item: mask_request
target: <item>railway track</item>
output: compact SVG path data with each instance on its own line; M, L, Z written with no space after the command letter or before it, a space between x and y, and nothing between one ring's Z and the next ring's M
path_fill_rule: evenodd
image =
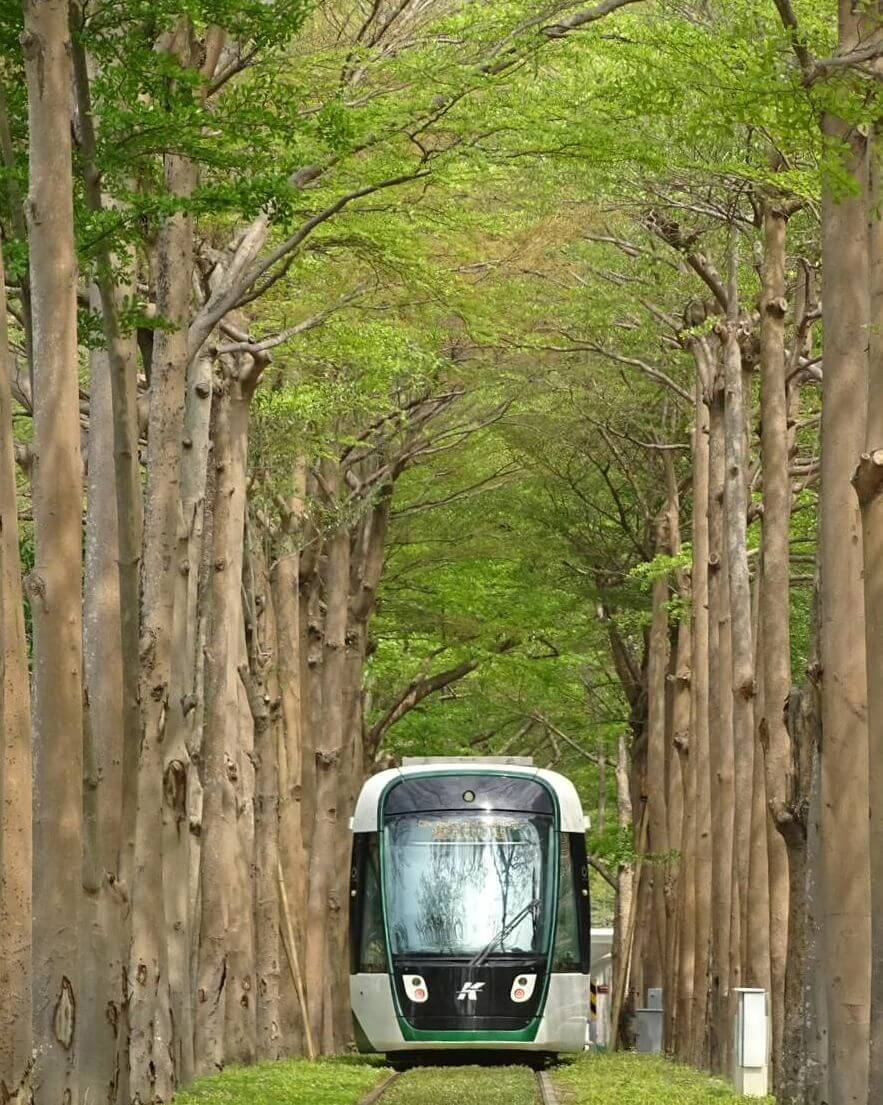
M371 1091L362 1099L359 1105L380 1105L387 1097L388 1092L399 1080L407 1077L409 1072L394 1072ZM538 1101L541 1105L560 1105L550 1075L545 1071L536 1071L535 1076L537 1085ZM428 1068L414 1068L418 1070L425 1070ZM492 1067L485 1069L492 1071Z

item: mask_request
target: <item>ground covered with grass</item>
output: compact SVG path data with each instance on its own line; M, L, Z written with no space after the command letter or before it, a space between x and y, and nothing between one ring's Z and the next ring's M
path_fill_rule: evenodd
M248 1068L232 1068L216 1076L201 1079L176 1096L174 1105L357 1105L368 1092L390 1075L381 1058L372 1059L352 1056L317 1061L287 1061ZM593 1053L562 1064L551 1072L561 1105L733 1105L746 1099L737 1097L726 1083L659 1058L621 1054ZM411 1070L401 1076L384 1097L381 1105L538 1105L539 1100L534 1072L523 1066L466 1066ZM765 1105L775 1105L770 1097Z
M553 1071L553 1080L562 1105L727 1105L745 1100L734 1093L730 1086L720 1080L712 1079L690 1068L677 1065L660 1058L622 1053L613 1054L591 1053ZM772 1105L773 1098L760 1099Z
M401 1077L384 1097L382 1105L536 1105L538 1100L535 1075L525 1067L492 1066L484 1068L469 1066L409 1071Z
M369 1090L389 1074L380 1062L353 1057L328 1059L315 1062L299 1061L285 1061L246 1068L231 1068L216 1076L200 1079L175 1097L175 1105L356 1105Z

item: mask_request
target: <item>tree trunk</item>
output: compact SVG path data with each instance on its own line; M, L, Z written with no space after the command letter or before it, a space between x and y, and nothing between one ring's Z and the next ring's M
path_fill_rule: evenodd
M868 830L868 746L862 546L858 502L847 493L849 481L864 445L868 331L867 156L864 139L827 117L824 128L831 141L847 143L850 151L847 169L859 188L854 195L836 198L828 181L823 197L822 241L825 366L823 378L820 523L822 718L824 742L821 760L821 829L819 838L828 1029L828 1064L830 1105L854 1105L867 1100L867 1060L869 1039L870 913ZM858 17L846 13L846 24Z
M195 1063L200 1074L221 1069L228 1057L228 1047L242 1054L243 1040L227 1041L227 1009L231 991L250 1008L242 962L238 961L232 911L242 912L242 899L231 898L238 881L237 868L239 850L237 792L242 768L238 753L242 610L243 546L245 528L248 409L250 394L242 394L242 381L228 374L217 400L212 460L216 475L212 533L211 626L207 642L206 713L203 747L203 802L200 882L201 890L201 914L195 1030Z
M0 1099L29 1101L32 1046L31 937L32 895L32 783L30 689L20 562L9 356L3 256L0 242L0 678L3 682L0 697L2 803L0 807L0 838L4 842L0 872Z
M868 725L869 747L871 930L872 931L869 1101L877 1100L883 1092L883 796L883 684L880 667L883 656L883 474L883 335L878 331L883 309L883 221L878 206L883 196L879 158L883 147L879 127L875 130L871 171L873 185L869 244L870 266L871 319L877 323L869 328L869 349L867 421L864 450L854 477L861 514L864 566L865 631L868 667Z
M108 372L114 465L112 470L103 469L108 482L100 493L107 494L114 488L116 517L112 532L116 547L118 631L113 631L121 651L119 674L122 702L119 722L122 747L121 838L118 842L121 854L115 865L125 886L132 884L134 832L137 803L138 748L141 732L139 685L140 581L142 508L138 440L137 396L138 350L135 334L124 335L120 320L122 297L134 298L134 249L122 259L131 271L121 287L117 283L121 259L112 254L108 244L102 240L98 247L94 308L100 310L105 338L106 361L103 371ZM105 208L92 107L88 60L82 43L75 35L71 43L72 64L78 112L78 126L86 196L90 210L100 215ZM82 20L85 15L74 3L70 9Z
M181 785L177 774L164 778L164 742L168 712L180 494L181 448L187 367L189 362L187 327L191 305L194 238L191 215L179 211L166 219L157 244L157 309L170 327L156 331L151 362L146 495L143 543L141 678L142 735L138 768L132 899L132 942L130 960L130 1094L134 1102L168 1101L175 1084L173 1026L169 985L162 854L156 843L162 839L164 790ZM170 154L166 160L166 185L171 196L184 199L194 187L194 170L189 160Z
M80 1099L76 1066L77 1016L80 988L78 919L81 893L83 684L82 669L82 466L80 442L76 296L77 274L72 201L73 194L70 124L72 82L67 4L26 1L23 46L27 76L30 169L29 218L30 272L34 338L34 433L33 504L36 559L29 586L34 624L34 850L40 861L34 866L34 917L33 1016L36 1041L35 1098L39 1105L59 1105Z
M746 920L747 925L744 985L771 990L770 837L776 834L767 804L764 761L759 732L765 707L764 650L766 645L760 614L763 588L766 584L762 564L758 568L753 599L753 619L755 626L755 669L757 673L755 723L756 730L751 801L751 826L749 868Z
M707 661L709 673L709 727L713 821L711 962L710 1068L718 1073L725 1069L729 1032L729 1007L733 903L738 901L738 892L733 880L734 818L734 762L731 696L731 631L726 550L724 546L724 512L723 501L726 470L724 414L724 380L719 372L715 377L710 406L708 527L709 534L708 591L709 651ZM738 924L734 935L738 944Z
M628 992L629 970L630 957L627 945L629 922L633 908L634 890L634 869L632 863L619 863L617 871L617 890L615 898L615 910L612 955L613 994ZM625 736L622 732L618 739L616 770L617 818L620 829L633 829L633 810L631 798L629 756ZM615 1023L611 1026L613 1036L621 1038L627 1034L621 1032L621 1026ZM625 1013L620 1003L620 1021Z
M191 896L191 789L195 775L193 759L199 755L204 709L200 676L203 666L202 611L199 604L205 518L205 504L210 448L212 361L205 355L191 361L187 376L181 472L181 511L179 519L171 649L173 658L170 672L169 709L163 755L163 882L168 943L170 1001L176 1027L175 1064L179 1081L188 1083L195 1075L191 963L192 937L195 921Z
M670 647L668 617L669 583L666 575L660 575L652 585L652 617L648 646L647 679L647 784L650 852L665 857L669 851L668 818L665 787L666 695L665 691ZM667 947L667 907L664 870L658 866L653 869L652 894L652 938L657 944L657 960L660 965L665 962ZM656 549L658 553L669 552L669 531L667 512L657 520Z
M814 942L812 911L813 894L809 881L817 876L808 869L807 861L813 781L817 773L820 726L819 700L816 686L811 679L804 687L791 690L788 706L788 728L790 739L788 775L790 779L787 818L778 817L777 826L788 848L789 898L788 923L788 951L782 1049L777 1071L777 1099L783 1105L814 1105L819 1099L818 1018L813 999L812 950ZM816 613L813 651L817 650L817 617ZM812 677L819 674L815 663Z
M753 782L754 720L754 649L751 612L751 594L747 542L747 474L742 360L736 321L727 323L724 347L726 471L724 491L731 625L734 762L735 766L735 807L734 880L737 887L747 890L749 871ZM747 894L743 893L740 902L740 962L744 971L747 930Z
M80 1085L85 1099L115 1103L120 1086L118 1038L125 996L121 986L124 968L125 899L120 891L122 840L123 776L123 684L121 637L119 554L115 489L114 426L109 358L104 350L91 352L91 372L85 553L84 662L88 709L84 755L84 836L82 946L81 1032L79 1046ZM92 290L92 308L100 308L96 290Z
M791 689L790 588L790 551L791 483L789 475L789 444L785 346L787 217L779 205L769 201L764 208L764 260L761 305L761 442L763 477L763 582L760 595L763 650L764 707L759 731L765 755L767 801L775 824L787 813L791 763L789 738L785 724L786 703ZM789 874L785 844L770 838L770 938L775 1062L780 1062L784 1015L784 994L788 931Z
M705 1051L711 911L712 859L710 769L709 762L709 653L708 568L709 556L708 533L708 507L709 487L707 419L700 391L695 433L693 551L693 628L691 756L695 773L695 911L694 966L690 1020L690 1056L695 1065L703 1065Z
M276 645L277 635L270 583L263 554L252 538L246 569L248 668L243 672L254 722L254 751L256 768L255 817L255 964L256 1055L259 1061L279 1059L282 1055L280 1002L281 956L278 875L279 867L279 824L278 751L282 744L280 702Z
M306 933L306 978L312 1033L325 1053L331 1048L332 1010L326 1007L325 991L328 938L328 910L332 907L339 807L341 760L345 735L345 721L343 696L346 654L346 638L350 585L350 537L348 528L341 522L329 537L324 589L326 606L322 674L322 732L315 735L322 742L315 752L317 775L315 823L312 837ZM333 508L337 508L336 495L341 484L339 469L333 462L326 462L325 482Z
M307 859L304 846L303 821L303 679L301 649L300 545L303 539L305 479L305 463L297 461L294 472L295 492L286 508L283 529L285 544L270 573L281 716L276 730L278 735L279 855L283 881L298 922L302 921L302 905L307 895ZM286 1053L296 1052L302 1042L303 1028L299 1003L294 987L286 985L280 994L283 1042ZM299 942L297 952L304 950Z
M232 781L234 793L235 825L234 846L229 865L230 876L227 945L227 976L225 1022L225 1060L230 1063L247 1066L255 1061L257 1020L254 987L255 950L253 873L255 850L254 818L255 800L254 728L242 677L235 678L248 667L241 595L242 577L240 569L240 598L235 624L235 651L230 658L234 668L230 676L236 691L232 706L232 724L227 727L227 762L235 765ZM246 467L242 465L243 503L245 499ZM237 902L247 902L249 909L233 908ZM242 566L243 539L240 535L239 561Z

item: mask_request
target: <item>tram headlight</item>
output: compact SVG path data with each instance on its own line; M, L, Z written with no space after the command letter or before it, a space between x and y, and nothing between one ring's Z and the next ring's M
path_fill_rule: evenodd
M423 977L418 975L403 975L403 981L406 994L410 1001L420 1004L425 1003L428 998L428 987Z

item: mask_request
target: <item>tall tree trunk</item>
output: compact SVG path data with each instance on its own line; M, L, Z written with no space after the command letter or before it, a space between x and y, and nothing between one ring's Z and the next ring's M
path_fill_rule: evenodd
M820 1099L818 1013L814 1003L813 948L817 941L813 929L813 886L817 874L807 863L811 807L820 740L820 707L818 690L813 680L818 677L818 604L816 600L813 633L813 660L807 685L792 690L788 704L789 758L789 784L787 818L779 816L776 823L788 848L789 898L788 923L788 951L782 1051L777 1071L777 1099L784 1105L815 1105Z
M690 715L688 736L679 745L682 767L685 815L683 825L680 909L682 918L678 967L678 996L676 1055L686 1061L691 1053L693 1034L693 985L695 974L697 931L696 919L697 811L697 732L707 715L708 673L708 571L709 417L704 395L701 347L695 350L698 375L695 391L692 461L693 537L691 583L690 674Z
M849 155L846 168L857 184L856 194L835 197L833 182L827 181L823 197L822 238L825 368L823 381L820 513L822 717L824 740L821 762L821 828L819 840L822 885L824 962L838 968L826 970L830 1105L853 1105L866 1100L869 1034L870 916L868 829L868 746L862 546L858 502L846 492L865 438L865 405L859 399L866 394L868 363L868 164L865 140L828 116L824 130L829 141L847 144ZM847 50L857 37L852 6L841 4L842 40Z
M89 709L84 750L84 909L83 913L81 1027L79 1051L80 1084L84 1099L114 1103L120 1089L120 1059L118 1043L125 997L121 986L124 970L125 899L121 891L124 728L117 501L115 497L114 424L109 356L101 349L91 353L90 412L88 446L84 616L84 668ZM96 290L92 289L92 306L101 309Z
M674 1034L670 1048L677 1059L685 1059L690 1041L690 1017L695 951L695 912L696 904L695 839L696 782L691 751L690 689L691 627L686 621L682 625L677 642L677 655L679 663L675 677L679 683L678 699L686 699L686 710L675 701L674 741L681 764L681 779L684 813L681 823L680 846L681 855L680 876L677 886L677 913L678 921L676 970L671 995L665 1004L674 1008Z
M80 988L78 919L81 893L83 681L82 672L82 466L80 442L76 296L77 272L74 231L70 123L72 82L67 3L26 1L23 45L27 77L30 168L29 219L30 275L34 337L34 441L33 496L35 564L29 585L34 624L34 848L39 860L34 869L34 924L33 1009L36 1050L35 1093L38 1105L57 1105L80 1100L76 1067L77 1017Z
M276 730L278 735L279 853L281 876L291 908L296 912L291 923L301 922L307 891L307 858L304 845L303 818L303 688L300 578L301 544L304 538L305 463L299 459L294 466L295 491L285 508L282 527L284 546L270 573L281 716ZM285 985L280 996L283 1043L286 1054L296 1051L302 1043L301 1011L295 986ZM302 943L298 942L298 954L303 955Z
M336 852L340 791L339 785L345 728L343 693L346 655L346 637L350 588L350 533L341 521L329 537L324 587L326 607L322 672L322 732L316 734L317 744L315 755L317 774L315 824L312 835L306 933L306 980L312 1031L315 1041L322 1040L322 1050L327 1051L331 1045L332 1020L325 993L327 954L327 920L334 883L333 874ZM326 464L325 481L333 509L337 508L336 496L341 484L339 467L329 460Z
M761 594L766 583L761 564L758 568L753 599L753 621L755 625L755 669L757 673L755 705L755 741L751 803L751 823L748 894L745 972L745 985L771 990L771 964L770 935L771 921L770 888L770 838L775 832L767 801L763 752L760 740L760 729L765 707L764 651L766 644L760 614Z
M250 997L251 979L241 960L231 911L242 911L242 899L231 900L238 881L237 865L239 853L237 791L242 769L239 756L241 643L243 556L246 508L246 479L248 412L252 384L238 365L236 374L228 373L217 399L212 461L216 476L213 517L211 625L207 643L206 712L203 746L203 803L200 883L201 887L201 914L195 1031L195 1062L200 1074L223 1068L230 1047L241 1061L249 1050L247 1027L244 1038L227 1041L228 1002L232 991L237 1002L245 999L244 1011L249 1019L253 1010Z
M707 661L709 669L709 718L715 721L709 725L713 821L711 966L710 1059L711 1070L725 1070L728 1035L733 901L738 899L733 880L734 819L734 761L731 700L731 632L726 551L724 547L724 489L726 470L724 416L724 380L719 372L715 378L710 405L708 525L709 541L708 590L709 649ZM738 925L735 935L738 942Z
M699 382L700 395L694 442L696 456L694 476L693 561L693 630L691 756L695 773L695 906L694 971L692 989L690 1056L696 1065L702 1065L705 1053L711 911L712 858L709 747L709 644L708 577L709 573L708 514L709 478L707 428L708 424L701 397L703 385ZM706 378L709 366L706 359Z
M280 869L279 846L279 774L278 753L283 741L278 730L282 724L278 675L277 633L270 581L262 551L251 537L246 570L248 665L243 673L254 722L256 777L255 810L255 965L256 1055L259 1061L279 1059L283 1052L280 1005L281 956L278 875Z
M878 206L883 196L879 159L883 146L879 125L875 130L871 161L872 195L869 245L870 267L871 318L875 324L870 327L865 449L854 477L861 514L864 566L865 631L868 667L868 725L869 747L871 930L872 931L869 1102L878 1099L883 1092L883 680L881 670L883 654L883 336L878 328L883 315L883 221Z
M684 810L683 782L679 752L680 743L689 736L689 624L680 620L673 634L674 647L670 652L666 677L665 761L667 851L677 849L681 845ZM663 876L665 881L664 890L667 918L667 937L663 960L664 1049L670 1053L674 1040L678 970L677 963L680 921L678 909L680 873L678 863L667 858ZM682 554L680 527L680 503L676 472L671 453L666 451L663 455L667 494L667 552L674 558ZM688 593L684 572L675 573L672 590L679 598Z
M246 669L247 661L243 605L240 597L235 626L235 652L232 656L231 680L237 692L232 707L232 724L227 727L227 762L234 764L233 777L235 820L234 846L229 865L229 903L246 902L250 907L245 909L232 908L228 911L225 1052L227 1062L243 1065L254 1063L256 1051L256 1005L254 991L255 948L253 871L255 848L254 820L255 792L254 728L246 692L239 674ZM246 470L243 465L242 481L245 488ZM240 566L242 562L242 536L240 536Z
M747 474L742 360L736 321L732 319L727 325L724 345L726 472L724 492L731 623L733 719L735 778L735 809L734 880L737 887L748 890L753 782L754 722L754 649L751 613L751 594L747 542ZM741 962L744 970L747 930L747 894L743 893L739 912L740 922Z
M634 869L632 863L619 863L617 870L617 889L615 897L615 909L612 954L613 992L626 994L628 989L630 957L627 942L629 923L633 908L634 886ZM625 734L621 732L618 739L616 769L617 816L620 830L633 828L633 810L631 797L629 757ZM614 1037L621 1038L628 1034L620 1032L620 1026L613 1024L612 1029ZM621 1022L625 1012L624 1008L620 1013Z
M143 542L141 678L140 689L142 735L138 767L131 924L129 1031L130 1095L139 1104L170 1099L175 1083L173 1025L169 984L162 855L155 842L162 839L164 787L180 784L177 778L164 779L164 741L168 714L180 494L181 448L188 354L188 332L192 291L194 236L191 216L180 210L165 221L157 243L157 309L170 327L156 331L151 362L146 495ZM189 196L195 183L193 165L185 158L170 154L166 160L166 186L170 195L180 201Z
M791 764L790 742L785 723L786 704L791 688L790 590L790 549L791 483L789 473L788 404L785 349L787 217L781 206L770 200L764 206L764 259L761 304L761 442L763 477L763 580L760 593L764 695L760 734L765 756L767 800L775 823L788 816ZM770 838L770 944L775 1061L780 1064L781 1056L788 926L789 875L785 842Z
M0 621L0 677L2 681L0 724L3 733L0 742L2 797L0 808L0 837L4 843L0 871L0 1099L29 1101L32 1046L32 950L31 927L32 903L32 780L30 690L20 561L9 354L2 245L0 241Z
M177 539L177 565L173 609L169 709L163 755L163 883L168 944L170 1002L176 1028L175 1063L179 1081L190 1082L195 1072L191 962L194 922L191 888L192 858L190 816L194 801L191 789L195 781L194 757L198 758L204 714L202 693L204 612L199 606L210 442L212 362L208 356L197 356L190 364L187 375L181 472L181 509Z
M106 240L98 244L97 269L95 289L103 324L112 422L114 468L105 473L110 482L101 492L106 495L114 488L116 516L113 532L116 545L119 632L115 633L121 650L120 681L123 709L119 721L122 746L122 816L119 869L124 885L131 885L137 801L138 750L141 733L141 718L139 684L140 650L140 588L142 507L138 442L137 398L138 350L134 334L124 335L120 317L122 297L134 295L135 259L132 251L122 259L113 255ZM88 60L80 38L73 35L71 45L72 64L78 113L78 126L86 196L90 210L100 215L106 206L98 160L95 124L92 108ZM117 283L121 259L131 270L122 286ZM77 1L71 5L71 13L81 24L86 16Z
M667 797L665 786L666 770L666 679L669 663L670 646L668 616L669 584L667 575L660 575L652 585L652 617L648 646L647 677L647 784L650 852L666 857L669 851ZM653 870L652 891L652 936L657 948L657 962L661 965L666 962L668 913L665 886L665 872L660 865ZM667 553L670 548L667 508L656 522L656 553Z

